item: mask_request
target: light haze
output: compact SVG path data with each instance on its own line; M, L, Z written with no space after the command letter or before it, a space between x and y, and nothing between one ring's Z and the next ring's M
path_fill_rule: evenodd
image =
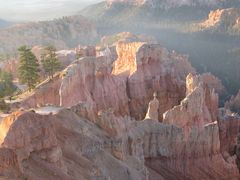
M17 21L24 21L43 20L47 20L60 17L69 15L73 15L88 5L98 2L103 1L101 0L0 0L0 19L10 20Z

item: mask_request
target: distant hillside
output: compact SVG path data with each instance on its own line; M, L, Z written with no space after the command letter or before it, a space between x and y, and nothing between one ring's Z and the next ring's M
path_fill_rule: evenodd
M206 18L211 10L219 8L236 7L240 7L240 0L230 0L232 1L224 0L213 0L209 1L201 0L178 0L180 1L172 0L135 0L131 1L125 0L108 0L103 2L90 6L81 11L80 14L102 23L111 24L127 24L129 23L133 24L145 22L157 22L165 20L175 21L179 22L192 21L200 20Z
M146 42L150 43L157 44L156 40L153 37L141 35L136 35L129 32L123 32L121 33L116 34L109 36L105 36L101 38L101 42L100 45L105 46L115 46L117 43L122 42Z
M190 8L185 6L177 8L168 9L164 9L154 8L147 6L137 6L121 3L117 3L109 6L107 2L102 2L97 4L89 6L80 12L80 14L93 20L94 20L100 24L102 23L111 24L130 24L128 23L134 24L144 22L156 22L165 19L174 20L176 21L194 20L198 19L199 20L206 17L209 11L206 9L203 10L198 8L192 7ZM191 14L191 16L188 15Z
M13 24L12 23L4 20L2 19L0 19L0 28L4 28L9 26Z
M232 5L230 6L234 5L240 1L236 0L194 0L130 0L132 1L126 0L106 0L107 4L110 6L121 3L134 5L137 6L147 6L155 8L167 9L180 7L184 6L193 7L208 7L212 8L221 7Z
M74 47L79 44L90 44L94 42L97 37L97 32L94 26L90 21L85 18L81 16L72 16L70 17L66 17L58 19L51 21L46 21L30 23L15 25L15 26L3 29L0 29L0 44L1 42L0 50L0 54L8 53L12 53L16 52L19 46L24 45L30 46L39 45L46 45L51 44L55 45L58 49Z

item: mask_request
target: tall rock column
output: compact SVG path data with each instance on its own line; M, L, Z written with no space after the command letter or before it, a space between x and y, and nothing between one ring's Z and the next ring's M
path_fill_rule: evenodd
M152 101L151 100L149 104L147 113L145 119L150 119L158 121L158 117L159 111L158 113L159 109L159 102L157 98L157 94L156 91L153 95L154 99Z

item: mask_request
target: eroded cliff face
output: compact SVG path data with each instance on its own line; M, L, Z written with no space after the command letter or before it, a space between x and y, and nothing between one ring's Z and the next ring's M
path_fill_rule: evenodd
M172 120L167 122L165 117L163 123L158 122L150 119L138 121L128 116L116 116L111 109L100 111L97 115L98 120L94 124L92 119L95 115L89 114L91 107L85 103L81 103L68 109L60 108L57 112L46 115L37 114L32 111L13 114L2 121L0 127L4 127L5 131L1 136L0 159L1 161L1 152L6 150L12 163L2 162L6 163L0 171L6 177L13 177L11 175L32 179L43 178L54 179L58 178L65 179L92 179L96 178L123 179L207 179L238 179L239 175L235 161L236 157L221 153L229 150L223 151L224 147L228 147L226 144L222 145L225 139L232 141L234 135L226 138L228 131L219 136L219 127L218 122L206 115L202 114L204 120L210 118L203 122L190 115L189 109L198 104L202 104L196 112L208 110L211 115L211 109L208 109L205 100L206 95L204 89L201 94L195 93L204 88L200 82L183 101L189 102L189 108L185 107L181 109L181 114L188 114L185 116L189 129L187 136L185 132L185 126L180 126L174 116L177 107L167 112ZM190 104L193 99L196 104ZM6 173L6 168L11 167ZM230 126L226 125L229 130Z
M233 150L238 131L239 131L238 127L231 129L233 123L236 127L237 118L234 123L230 118L225 121L218 116L218 96L210 86L206 83L204 76L188 74L186 85L187 89L187 95L180 105L175 107L164 114L163 122L169 124L176 126L181 129L183 142L177 143L179 147L173 148L181 151L177 152L184 152L184 154L170 156L182 159L182 158L186 157L184 166L182 162L175 168L183 167L183 171L187 174L189 179L204 179L223 178L237 179L238 175L238 171L236 165L236 156L234 156ZM207 161L207 165L201 169L206 168L206 172L213 172L212 170L219 173L205 174L200 170L203 162L205 164ZM156 168L158 164L162 164L159 160L153 159L153 168ZM185 150L180 150L185 142ZM230 173L234 173L228 177L225 173ZM179 163L177 159L175 163ZM174 163L170 165L170 167L175 164ZM196 174L192 174L192 172L196 172ZM212 166L212 169L209 167Z
M61 89L60 89L62 101L61 105L70 106L79 102L79 101L91 103L93 107L95 106L97 111L104 109L112 108L117 115L130 115L139 120L144 118L148 103L152 96L153 92L159 92L159 99L161 103L159 115L161 118L163 112L177 104L185 95L185 86L184 79L189 72L195 72L184 56L169 53L167 50L157 45L153 45L142 43L119 43L116 48L118 57L112 64L108 58L100 57L96 59L83 59L77 62L66 70L67 75L63 78ZM77 92L72 93L74 88Z
M161 46L139 42L137 43L119 43L116 48L117 59L112 59L108 56L88 57L77 60L68 67L52 81L43 83L26 99L19 103L21 107L35 107L39 105L51 104L58 106L59 110L55 112L47 111L43 114L37 109L33 111L22 111L3 119L0 125L0 160L6 164L0 171L6 177L10 177L9 172L17 177L26 177L32 179L44 178L53 179L92 179L100 178L121 180L126 179L210 179L239 179L239 174L236 162L236 154L234 150L238 128L238 119L218 115L218 96L215 91L219 86L218 81L209 74L197 75L185 56L169 52ZM159 117L159 120L148 118L144 119L147 112L148 105L155 112L153 117ZM1 158L1 151L8 153L7 159ZM154 92L154 103L148 104L153 97Z
M185 130L185 135L188 136L191 132L192 128L195 127L198 129L202 130L206 124L211 123L217 121L218 105L218 95L214 91L214 89L210 89L207 84L202 77L203 76L189 74L186 81L187 95L185 99L181 103L179 106L176 106L172 109L164 113L164 118L163 118L165 123L175 124L177 126Z
M86 180L99 178L108 179L147 179L147 174L142 161L138 161L133 157L126 162L120 159L118 151L121 151L121 141L113 137L109 137L107 132L97 126L89 121L80 117L72 110L62 109L55 115L42 115L31 112L24 112L19 116L11 115L15 120L8 124L8 132L2 136L2 140L0 148L0 161L2 162L0 170L1 176L12 178L13 177L17 178L38 179L86 179ZM4 119L1 123L5 124L8 119Z
M30 92L28 92L28 91L20 95L16 101L12 101L11 107L13 108L11 109L20 109L18 108L28 109L34 107L39 107L51 104L52 105L58 105L60 102L59 90L61 83L59 76L61 75L57 74L53 79L52 81L48 79L43 82L36 87L34 91Z
M232 112L239 113L240 111L240 90L235 96L231 96L231 97L225 104L225 108L231 110Z
M236 145L240 142L237 142L237 136L239 135L240 127L240 119L239 115L233 113L227 109L222 108L222 109L219 110L219 113L218 120L220 132L221 148L222 154L223 154L225 159L227 159L230 157L234 157L234 156L236 153Z
M207 20L202 23L201 24L200 26L205 30L212 30L216 32L226 33L238 35L240 31L240 10L236 8L231 8L227 9L220 9L213 11L211 11Z
M158 92L158 100L160 101L159 120L162 120L162 114L167 110L178 104L185 96L185 79L188 73L195 72L187 60L187 57L176 53L170 53L159 45L155 45L140 42L136 43L119 43L116 47L116 51L118 56L115 61L108 56L90 57L83 58L74 62L61 73L61 78L57 78L47 86L39 86L33 96L22 102L24 108L27 103L29 107L34 107L38 104L46 103L68 107L81 103L86 103L90 106L89 113L96 117L99 111L111 108L115 114L123 116L128 115L138 120L144 119L149 101L151 100L153 92ZM40 89L45 89L49 86L51 92L55 94L50 97ZM90 118L95 120L97 118Z

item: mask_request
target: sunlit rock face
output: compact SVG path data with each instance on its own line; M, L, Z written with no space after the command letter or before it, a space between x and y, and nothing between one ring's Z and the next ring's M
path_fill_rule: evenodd
M201 28L204 30L212 30L216 32L234 34L239 34L240 30L240 9L236 8L230 8L226 9L218 9L214 11L211 11L209 15L207 20L200 24Z
M143 180L148 179L219 179L223 178L237 180L239 176L234 149L238 130L238 121L236 117L231 118L224 113L218 113L218 96L215 91L221 87L219 81L210 74L196 75L195 71L187 61L187 57L173 52L171 53L159 45L137 42L126 43L122 42L117 44L116 48L117 58L113 59L109 56L85 57L75 61L51 81L42 83L35 91L18 105L27 108L51 104L62 107L56 112L47 111L43 114L37 109L28 112L21 111L13 114L3 119L0 125L0 161L6 162L1 155L1 151L5 151L12 163L6 163L6 168L10 167L9 172L4 168L0 168L0 172L9 177L8 173L32 179L48 177L50 179L92 179L97 178L122 180L123 179Z
M127 78L127 92L129 99L130 112L132 116L138 119L142 119L145 117L145 113L141 113L147 111L148 103L152 98L153 93L157 92L159 103L159 120L161 120L163 112L176 105L184 98L185 94L185 79L189 71L190 72L195 72L195 71L188 62L186 57L182 55L175 53L170 53L164 48L159 45L154 45L143 43L120 43L117 47L118 59L114 62L112 74L122 76Z
M33 107L38 104L43 105L47 103L69 107L77 104L81 102L86 103L91 107L91 114L97 115L99 111L111 108L116 115L129 115L138 120L144 119L148 104L151 99L154 92L157 92L157 97L159 101L159 120L162 120L162 114L167 110L178 104L185 96L185 79L188 73L195 72L187 60L187 57L176 53L171 53L161 46L138 42L134 43L119 43L116 47L117 59L113 60L110 56L88 57L83 58L74 62L61 73L60 78L56 77L53 82L49 82L39 86L33 95L22 102L24 107ZM47 89L55 94L50 97L43 92Z
M187 90L186 94L188 95L191 91L192 92L195 87L198 86L199 83L202 82L211 90L213 90L214 89L216 93L221 94L225 93L225 88L222 83L220 79L210 73L203 73L205 74L201 74L201 76L194 76L193 74L189 75L186 81L187 81L186 87L187 85Z
M118 58L111 64L108 58L100 57L96 59L92 58L82 59L66 69L66 76L62 79L61 97L63 106L70 106L79 102L86 102L91 103L96 112L106 109L111 108L113 109L114 113L122 115L130 115L140 120L144 118L148 103L151 98L154 91L159 92L159 96L161 104L159 115L161 118L163 112L177 104L185 94L185 84L183 79L185 78L188 72L195 72L184 56L169 53L167 50L157 45L150 45L143 43L119 43L116 48Z
M206 124L211 123L217 121L218 105L218 95L214 91L214 89L210 89L207 84L203 80L202 76L189 74L186 79L186 87L187 95L185 99L181 103L179 106L176 106L172 109L166 112L164 115L163 121L166 123L174 124L179 127L183 128L185 130L185 134L188 135L195 126L197 130L198 129L202 130Z

